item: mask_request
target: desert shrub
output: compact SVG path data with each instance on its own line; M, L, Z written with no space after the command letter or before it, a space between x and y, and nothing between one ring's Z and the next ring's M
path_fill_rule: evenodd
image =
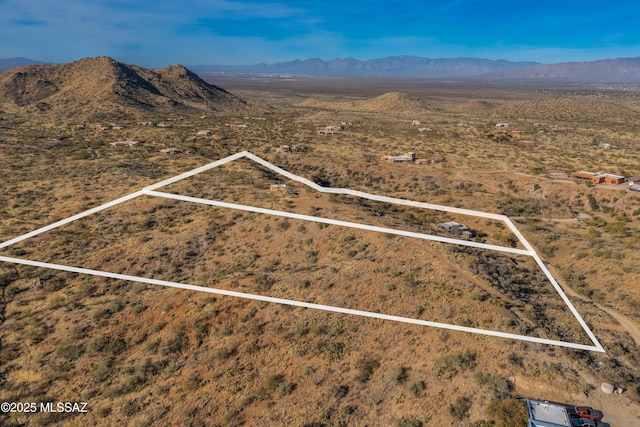
M491 401L487 407L486 412L490 419L496 422L496 427L519 427L527 425L528 421L528 413L524 402L516 399L503 399Z
M423 422L419 420L405 417L402 417L402 418L395 421L395 427L421 427L423 426Z
M122 414L126 416L126 417L130 417L141 411L143 407L142 403L136 399L135 399L127 401L122 407L122 411L121 409Z
M510 381L499 376L487 373L477 372L474 375L475 381L481 386L487 386L494 394L498 398L502 398L509 397L511 392L513 389L513 385Z
M219 360L223 360L228 359L235 354L235 350L233 349L229 349L225 347L217 348L214 352L214 357Z
M241 318L242 323L243 322L246 322L254 318L258 311L259 310L255 307L253 307L247 311Z
M90 340L87 345L88 350L93 353L102 353L100 354L108 353L112 355L116 355L120 353L125 349L126 345L124 339L107 336L99 336Z
M343 398L348 394L349 390L349 386L347 385L339 385L337 386L332 386L330 389L330 395L338 399L342 399Z
M78 359L83 355L85 351L85 347L83 343L77 344L69 343L58 346L55 351L55 355L58 357L68 361L74 361Z
M472 400L469 397L461 396L457 398L455 403L450 404L448 410L450 415L456 419L461 420L468 417L470 408L472 404Z
M277 228L279 229L277 230L283 231L289 229L291 225L290 221L289 221L285 219L285 220L278 222Z
M110 360L103 360L97 364L93 371L93 378L97 383L101 383L106 380L111 372L111 364L112 364Z
M311 250L307 252L307 261L314 264L317 263L318 259L317 257L318 253L317 251Z
M459 370L473 369L476 364L475 360L476 358L476 354L467 351L454 354L447 354L440 356L436 359L436 363L439 367L438 376L442 378L451 379L459 373Z
M273 284L275 284L276 280L272 278L265 274L263 274L255 278L255 284L258 291L265 291L270 289Z
M367 382L371 377L373 373L380 365L378 361L370 357L364 357L356 362L355 368L359 369L355 379L360 382Z
M418 396L426 389L426 385L425 381L420 380L411 384L410 389L413 395L417 397Z
M189 340L187 335L179 333L181 334L176 334L166 342L162 349L161 353L165 356L171 354L178 354L187 348L189 344Z
M403 366L397 366L392 369L391 376L392 380L399 384L405 383L408 379L409 375L409 369Z
M612 222L607 224L603 227L608 233L619 235L624 234L627 232L627 228L625 223L623 222L617 221L619 222Z
M344 355L345 351L345 346L343 342L329 342L321 341L318 345L318 349L322 352L323 356L327 358L330 362L342 359Z
M294 383L287 382L283 374L274 374L267 377L265 384L266 389L274 392L278 395L282 396L290 394L295 390L296 386Z

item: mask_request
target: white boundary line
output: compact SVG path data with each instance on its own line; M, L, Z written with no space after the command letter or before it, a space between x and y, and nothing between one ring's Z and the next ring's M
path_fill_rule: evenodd
M441 323L404 317L318 304L306 302L258 295L180 283L161 280L88 269L21 259L1 256L0 261L27 265L44 268L55 269L69 272L85 274L109 278L157 285L175 288L216 294L287 305L360 316L406 323L485 335L509 339L522 340L543 344L553 345L585 350L596 350L593 346L535 337L528 337L520 335Z
M512 248L468 241L449 238L413 232L344 221L274 210L250 206L198 198L154 191L142 190L146 195L159 197L220 207L278 216L290 218L354 228L421 239L469 246L484 249L531 256L530 252L526 250Z
M594 346L545 339L438 323L375 313L341 308L241 293L112 273L0 256L0 261L9 262L121 279L241 297L298 306L398 321L455 330L482 334L593 351L604 352L603 348L532 247L507 216L458 208L375 195L349 189L321 187L313 182L284 170L246 151L243 151L144 188L136 192L33 231L0 244L1 249L79 219L137 197L144 194L231 208L327 223L450 243L462 244L487 249L529 255L534 258L572 313L594 344ZM246 157L288 178L306 185L322 193L345 194L385 202L504 221L528 250L517 249L445 238L360 224L246 206L157 192L154 190L243 157Z

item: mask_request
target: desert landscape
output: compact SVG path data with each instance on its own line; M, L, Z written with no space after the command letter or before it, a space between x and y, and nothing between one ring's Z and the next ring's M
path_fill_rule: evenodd
M196 74L179 65L152 70L100 56L60 65L26 65L0 73L0 223L0 322L0 393L6 402L87 401L87 413L0 413L2 425L102 425L475 426L525 426L528 416L521 398L595 407L611 427L635 425L640 418L640 195L630 184L575 180L576 171L592 171L628 179L640 175L640 86L632 84L565 83L330 77L266 74ZM144 194L12 244L10 240L244 150L323 188L347 188L364 193L507 216L535 250L605 351L594 351L392 321L76 273L5 261L13 258L317 304L591 346L593 342L531 256L196 203ZM171 194L525 250L517 236L499 220L319 192L244 157L161 188ZM467 237L442 228L452 221L471 229ZM601 383L615 384L616 394L603 393Z

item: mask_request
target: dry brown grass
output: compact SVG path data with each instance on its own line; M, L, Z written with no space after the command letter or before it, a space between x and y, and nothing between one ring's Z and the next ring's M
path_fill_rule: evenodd
M462 413L463 423L489 418L484 409L495 398L522 396L597 406L613 426L639 415L627 399L638 399L639 349L624 328L598 306L607 306L638 324L640 300L637 285L640 201L637 194L546 179L548 172L590 169L638 174L637 122L591 121L564 101L538 104L542 94L512 89L442 87L344 87L339 102L360 102L387 92L404 92L435 107L427 110L385 112L293 106L287 99L300 101L300 94L249 87L252 94L287 106L260 119L213 114L204 119L189 115L143 116L151 120L175 119L168 131L138 125L137 119L123 120L122 134L96 132L80 118L38 117L35 122L3 113L0 182L0 239L4 240L113 199L164 178L245 149L299 175L368 192L512 215L527 238L537 248L609 353L602 355L373 320L10 265L1 265L5 288L0 361L3 369L2 394L6 400L87 400L92 412L70 417L40 414L28 418L32 424L133 424L296 425L391 425L414 420L446 426ZM491 280L489 266L507 264L533 284L538 278L526 263L502 258L480 261L484 254L371 233L146 198L141 198L1 252L13 255L199 284L382 311L428 319L577 340L583 339L560 306L552 306L555 296L537 286L534 300ZM242 161L172 187L174 191L285 210L416 230L446 218L413 210L364 205L344 197L332 198L295 186L296 197L286 198L265 190L273 179ZM533 143L497 142L485 136L502 117L495 110L510 102L559 109L557 113L508 117L513 129L522 129ZM381 155L416 151L420 157L438 156L443 162L433 165L399 165L380 162ZM628 387L627 397L606 401L597 389L603 380ZM342 134L326 138L315 136L315 126L353 122ZM508 238L496 224L481 222L469 224L487 233L488 242ZM308 146L306 154L280 155L273 150L282 143ZM142 146L131 149L110 149L113 138L141 140ZM491 103L496 109L460 111L459 106L476 99ZM593 140L614 141L621 149L597 150ZM162 158L156 151L171 145L184 153ZM599 115L611 111L609 105L589 100ZM433 131L421 133L409 124L415 118ZM210 138L195 138L195 130L207 128L216 134ZM247 129L228 128L224 122L247 122ZM321 89L305 92L305 97L323 98ZM42 288L29 287L34 277L45 279ZM21 422L24 418L4 416L2 422ZM380 208L387 212L382 218L370 214ZM562 125L565 131L538 134ZM456 401L470 400L456 412ZM581 212L582 222L573 221L574 212Z

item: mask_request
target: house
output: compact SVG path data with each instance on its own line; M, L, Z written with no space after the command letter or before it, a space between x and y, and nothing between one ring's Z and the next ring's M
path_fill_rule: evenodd
M572 177L577 180L584 181L589 181L595 184L605 183L617 185L622 183L626 180L624 176L617 175L598 172L577 171L572 174Z
M594 173L585 171L577 171L572 174L572 177L577 180L582 181L589 181L594 184L598 184L604 182L604 176L601 174Z
M200 136L209 136L213 135L213 132L210 130L199 130L198 132L197 130L197 135Z
M164 123L158 123L157 126L159 128L171 128L171 125Z
M403 155L399 156L384 156L383 155L382 160L395 163L397 162L408 163L413 163L416 159L416 154L413 152L408 152Z
M270 191L286 191L287 189L287 188L286 184L271 184L270 187Z
M181 151L176 148L166 148L160 150L160 153L172 155L180 153L180 152Z
M282 145L278 148L278 152L283 153L291 153L292 150L290 146L286 145Z
M421 124L419 120L412 120L412 126L420 126L420 124Z
M324 127L318 128L316 129L317 135L322 135L324 136L333 135L339 132L340 131L340 127L336 126L326 126Z
M436 230L450 235L459 236L468 239L475 237L476 233L468 227L463 224L458 223L453 221L449 222L440 223L436 226Z
M114 147L123 146L127 146L132 147L137 145L140 143L137 141L118 141L114 142L111 142L110 145Z
M566 406L545 401L527 400L526 404L529 420L528 427L571 427L574 425L571 421Z
M609 174L604 174L604 182L610 184L615 184L615 185L624 183L626 180L624 176Z
M509 123L497 123L495 126L495 127L500 128L505 128L509 126Z
M415 152L407 152L402 155L398 156L390 156L388 155L381 158L384 161L395 163L407 163L424 164L437 163L437 161L433 159L418 159Z
M490 132L490 135L497 136L506 136L511 137L518 136L518 138L521 134L521 131L509 131L502 129L498 129L500 130L494 130Z

